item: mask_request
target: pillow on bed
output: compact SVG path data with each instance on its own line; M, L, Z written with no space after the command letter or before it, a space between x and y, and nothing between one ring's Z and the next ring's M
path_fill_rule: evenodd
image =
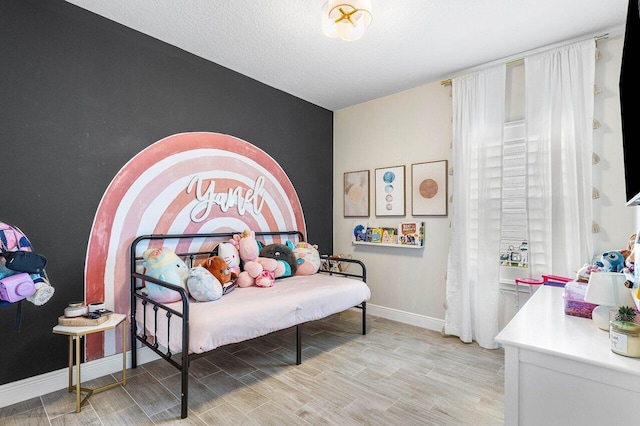
M190 269L187 280L187 286L189 293L195 300L203 302L218 300L223 295L223 287L217 278L202 266L197 266Z

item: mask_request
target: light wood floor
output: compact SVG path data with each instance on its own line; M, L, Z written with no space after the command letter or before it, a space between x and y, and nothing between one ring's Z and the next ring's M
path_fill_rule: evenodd
M351 310L303 326L303 364L295 366L295 328L246 342L223 347L193 362L191 368L189 414L187 419L180 420L180 377L178 371L164 360L158 360L127 371L127 385L92 395L80 413L75 413L75 395L64 389L0 409L0 425L122 425L126 424L265 425L502 425L504 402L504 352L500 350L485 350L474 344L464 344L454 337L444 337L439 333L368 315L368 335L361 335L360 311ZM118 373L87 382L83 386L96 387L120 378Z

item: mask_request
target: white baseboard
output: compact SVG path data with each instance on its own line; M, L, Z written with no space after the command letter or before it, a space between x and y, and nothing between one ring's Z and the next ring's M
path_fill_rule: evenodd
M4 407L62 389L67 388L69 379L68 368L66 367L56 371L46 373L0 386L0 407ZM82 382L84 382L113 373L122 371L122 354L117 354L111 356L88 362L82 364L81 368ZM148 348L138 349L137 364L141 365L159 358L160 357ZM127 351L127 368L131 367L131 352ZM75 367L74 369L74 381L75 379Z
M439 332L443 331L444 324L444 320L404 311L397 310L392 308L384 307L367 303L367 313L372 315L399 322Z
M4 407L68 387L68 368L66 368L13 382L0 386L0 407ZM367 303L367 314L439 332L443 329L444 320ZM82 381L84 382L113 373L122 371L122 354L118 354L82 364ZM138 357L137 361L139 365L158 359L158 355L148 348L138 349ZM127 354L127 369L131 364L131 355L130 350Z

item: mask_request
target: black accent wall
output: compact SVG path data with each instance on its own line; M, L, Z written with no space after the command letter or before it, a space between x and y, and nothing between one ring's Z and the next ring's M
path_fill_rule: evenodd
M66 367L67 361L67 337L52 334L51 330L70 301L83 300L83 272L89 234L98 204L110 181L125 163L144 148L169 135L192 131L205 131L229 134L258 146L280 163L298 192L306 218L309 242L319 244L322 253L332 252L332 151L333 112L324 109L60 0L1 0L0 8L0 220L16 225L27 234L36 250L48 258L47 272L57 292L48 303L40 307L24 301L22 327L19 333L14 330L16 305L0 306L0 385Z

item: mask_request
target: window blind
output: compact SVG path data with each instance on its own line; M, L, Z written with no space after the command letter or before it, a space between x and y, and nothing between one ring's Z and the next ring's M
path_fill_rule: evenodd
M501 203L501 232L500 261L502 266L513 267L528 267L527 224L527 205L526 188L527 180L526 129L524 120L505 124L502 152L502 180Z

